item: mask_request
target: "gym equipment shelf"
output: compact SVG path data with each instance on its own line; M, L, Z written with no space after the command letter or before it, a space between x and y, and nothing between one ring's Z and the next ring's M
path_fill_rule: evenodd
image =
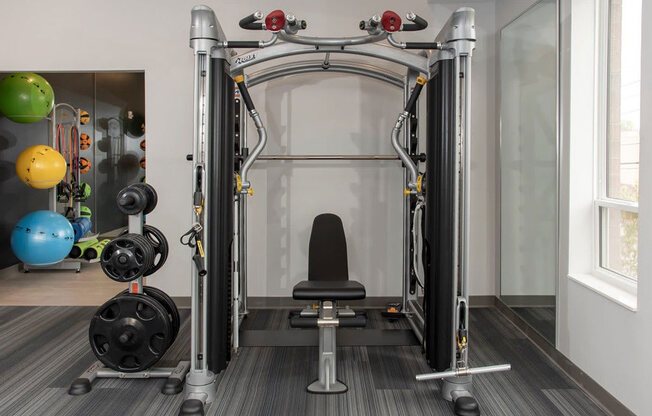
M75 128L79 131L81 123L80 114L81 110L66 103L55 104L48 118L49 122L48 145L57 150L57 137L58 125L64 125ZM82 261L79 259L73 259L65 258L61 262L46 266L36 266L23 263L22 268L23 272L27 273L34 270L71 270L80 273ZM48 190L48 210L58 212L58 197L57 193L58 185ZM75 219L80 216L80 207L81 205L79 201L71 201ZM76 165L76 177L79 178L79 162ZM79 155L79 141L77 141L77 147L76 151ZM70 171L66 170L66 179ZM66 155L62 154L65 160ZM56 114L58 110L61 114Z

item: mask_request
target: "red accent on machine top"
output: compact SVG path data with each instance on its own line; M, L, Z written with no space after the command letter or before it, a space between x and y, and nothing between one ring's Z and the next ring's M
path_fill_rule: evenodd
M284 26L286 21L285 13L281 10L275 10L270 12L265 19L265 23L266 29L273 32L277 32L281 30Z
M381 20L381 23L384 29L388 32L395 32L401 29L401 24L402 24L400 16L396 13L388 10L383 13Z

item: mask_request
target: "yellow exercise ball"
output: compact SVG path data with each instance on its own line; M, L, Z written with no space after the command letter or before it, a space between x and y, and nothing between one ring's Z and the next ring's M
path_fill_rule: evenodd
M18 156L15 166L18 177L26 184L31 187L39 189L46 189L54 187L64 178L67 169L67 165L63 156L53 148L45 145L35 145L27 148Z

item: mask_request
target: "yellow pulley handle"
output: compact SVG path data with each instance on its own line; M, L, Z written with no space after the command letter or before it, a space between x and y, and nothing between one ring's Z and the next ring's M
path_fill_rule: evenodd
M419 175L417 178L417 187L416 189L418 193L421 193L423 189L422 185L423 183L423 175Z

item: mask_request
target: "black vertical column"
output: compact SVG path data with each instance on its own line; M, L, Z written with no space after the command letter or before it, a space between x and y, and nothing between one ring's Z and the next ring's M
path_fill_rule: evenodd
M424 298L426 358L430 366L439 372L450 368L452 352L453 308L455 300L453 295L454 269L453 249L454 215L454 186L456 139L455 134L455 79L453 59L436 62L432 69L433 76L428 83L427 98L426 185L425 236L424 254L425 272L425 294Z
M206 170L210 185L207 210L208 226L205 235L209 243L208 248L207 282L208 286L208 368L215 373L225 369L230 358L231 344L231 301L233 223L234 183L234 136L233 132L234 102L234 83L229 74L223 59L211 59L212 73L210 83L212 88L211 99L211 128L209 133L210 147L210 164Z

